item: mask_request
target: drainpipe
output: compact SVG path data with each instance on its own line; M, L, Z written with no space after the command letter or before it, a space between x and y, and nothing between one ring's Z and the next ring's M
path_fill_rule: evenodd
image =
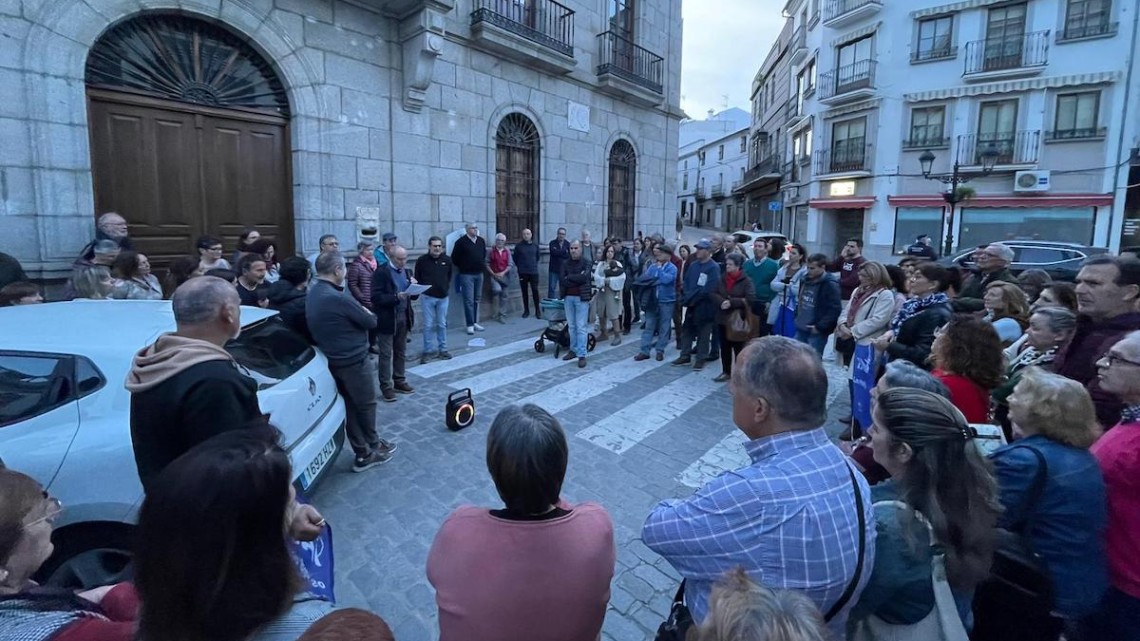
M1118 164L1124 156L1125 142L1125 131L1129 117L1130 98L1129 93L1132 87L1132 78L1137 62L1134 55L1129 55L1129 62L1123 87L1125 92L1124 101L1124 108L1121 123L1121 130L1118 142L1118 151L1116 157ZM1114 169L1112 193L1113 197L1113 206L1110 210L1108 225L1108 232L1110 236L1106 245L1111 246L1113 242L1111 235L1113 231L1115 214L1115 202L1117 192L1120 187L1120 172L1125 171L1119 163ZM1133 26L1129 51L1134 54L1137 50L1138 35L1140 37L1140 10L1134 8Z

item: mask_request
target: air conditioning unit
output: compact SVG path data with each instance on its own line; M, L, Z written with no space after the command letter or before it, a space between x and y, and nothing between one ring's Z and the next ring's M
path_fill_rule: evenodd
M1020 171L1016 172L1014 180L1014 192L1042 192L1049 191L1051 183L1050 176L1050 172L1046 170L1034 170L1030 171Z

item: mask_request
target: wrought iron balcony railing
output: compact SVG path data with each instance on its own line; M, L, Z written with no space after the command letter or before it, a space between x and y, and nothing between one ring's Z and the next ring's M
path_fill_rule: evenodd
M1014 37L991 38L967 43L966 48L964 75L978 74L992 72L1044 66L1048 61L1048 31L1038 31Z
M541 45L570 57L574 55L574 11L552 0L475 0L475 9L471 15L472 25L483 23L491 24Z
M597 75L612 74L657 93L663 93L664 58L637 45L612 30L599 34L600 54Z
M839 67L832 71L820 74L818 82L819 99L824 100L862 89L873 88L875 81L875 72L877 64L875 60L862 60L849 65Z
M720 184L711 186L710 191L710 196L713 198L719 198L724 196L725 190L723 184Z
M868 5L882 5L881 0L828 0L823 11L823 20L826 22L852 12Z
M1046 139L1052 141L1091 139L1105 138L1107 134L1107 127L1093 127L1091 128L1082 128L1060 129L1050 131L1046 133Z
M961 163L972 165L981 165L983 160L982 154L991 149L998 153L995 165L1010 165L1033 164L1038 161L1041 137L1041 130L1025 130L1014 132L987 132L958 136L958 158Z
M871 145L866 144L864 137L834 142L830 147L816 152L816 174L820 175L864 171L869 170Z
M1063 42L1081 39L1115 35L1119 29L1119 22L1111 22L1105 19L1085 21L1075 21L1071 24L1065 26L1057 35L1057 42Z
M939 148L950 147L950 137L932 136L918 136L902 141L902 149L909 150Z

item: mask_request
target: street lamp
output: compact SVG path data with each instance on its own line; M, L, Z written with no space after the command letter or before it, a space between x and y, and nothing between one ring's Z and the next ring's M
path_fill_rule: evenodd
M927 149L919 157L923 178L930 180L936 180L946 185L948 190L943 193L943 198L949 206L948 221L948 226L945 239L943 255L948 256L953 252L953 234L956 206L961 200L958 187L977 176L962 174L959 160L956 156L951 175L932 175L933 164L936 159L935 153ZM995 145L991 144L979 156L981 163L981 172L977 175L983 177L989 175L993 171L1000 154Z

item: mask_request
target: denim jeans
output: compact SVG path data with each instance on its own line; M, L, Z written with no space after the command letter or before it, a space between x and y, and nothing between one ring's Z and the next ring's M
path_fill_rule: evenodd
M438 345L438 351L447 351L447 318L449 306L449 301L448 297L436 298L425 294L420 297L421 308L423 315L423 354L431 353L437 351L432 345L434 338Z
M560 276L558 272L551 270L548 273L548 279L547 298L552 299L556 299L560 298Z
M458 274L458 281L463 298L465 319L467 328L473 326L478 320L478 306L481 298L483 279L483 273L478 274Z
M566 296L565 301L565 309L570 337L571 351L579 357L585 357L587 353L587 342L589 307L589 301L583 301L577 296Z
M797 329L795 338L797 341L805 343L812 347L822 357L828 338L828 334L814 333Z
M673 318L674 302L661 303L659 302L655 311L643 310L643 318L645 322L645 328L642 332L640 350L642 354L649 355L652 348L656 345L656 351L663 353L669 342L669 334ZM653 337L656 332L656 338Z

